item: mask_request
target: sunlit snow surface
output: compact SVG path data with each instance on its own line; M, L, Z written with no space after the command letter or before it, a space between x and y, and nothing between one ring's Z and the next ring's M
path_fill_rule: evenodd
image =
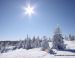
M56 56L52 54L46 53L48 52L41 51L41 49L40 48L36 48L34 49L27 50L25 49L19 49L7 52L8 53L4 53L0 54L0 58L75 58L75 56L67 56L70 55L75 55L75 53L67 51L60 51L54 50L57 54L55 55L67 55L65 56ZM75 49L75 41L65 41L65 44L67 44L67 49ZM50 46L52 46L51 41L50 44L49 42Z

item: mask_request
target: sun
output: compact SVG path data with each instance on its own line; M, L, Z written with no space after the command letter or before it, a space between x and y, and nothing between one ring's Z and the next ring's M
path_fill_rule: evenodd
M34 7L32 7L29 3L28 6L24 8L25 12L26 15L30 16L35 13L34 11Z

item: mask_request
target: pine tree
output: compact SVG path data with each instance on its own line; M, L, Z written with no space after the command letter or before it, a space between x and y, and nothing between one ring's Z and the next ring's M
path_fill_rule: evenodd
M60 50L65 49L65 47L63 39L64 39L61 33L60 27L58 25L57 27L54 34L53 39L53 48L56 49Z
M64 39L67 40L69 40L68 36L65 35Z
M17 46L18 49L22 48L22 40L20 40Z
M34 48L35 48L35 41L36 39L34 35L31 41L31 47Z
M28 36L27 34L27 36L25 46L26 49L31 49L32 48L31 45L31 40Z
M74 35L69 34L69 40L71 41L75 40L75 39Z

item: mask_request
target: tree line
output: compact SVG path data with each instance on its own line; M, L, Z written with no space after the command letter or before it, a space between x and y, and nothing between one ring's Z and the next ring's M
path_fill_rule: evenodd
M48 39L46 36L43 36L43 38L40 38L39 35L36 39L35 35L33 38L28 37L28 34L27 36L24 40L14 41L0 41L0 51L1 53L6 52L9 50L13 50L23 48L23 49L27 49L28 51L28 49L37 48L41 48L44 52L46 50L51 52L49 53L53 53L54 52L50 49L55 49L62 50L66 49L66 45L64 44L64 40L71 40L71 41L75 40L75 36L69 35L69 37L65 36L64 38L61 32L61 30L59 26L57 26L54 32L54 34L51 40L50 36ZM50 47L49 46L49 42L52 42L52 44L54 46Z

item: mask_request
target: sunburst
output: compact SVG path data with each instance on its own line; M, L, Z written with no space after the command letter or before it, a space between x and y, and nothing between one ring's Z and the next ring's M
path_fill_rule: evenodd
M34 11L34 7L33 7L29 4L28 6L24 8L25 12L26 15L30 16L35 13Z

